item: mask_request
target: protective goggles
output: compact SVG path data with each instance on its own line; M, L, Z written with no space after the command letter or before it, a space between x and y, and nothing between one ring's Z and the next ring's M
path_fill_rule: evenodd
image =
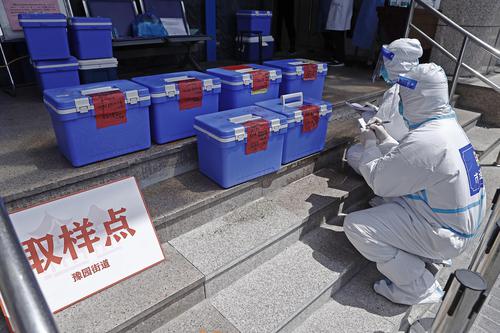
M382 69L384 68L384 58L389 60L393 60L394 56L395 56L394 53L387 49L385 45L381 47L381 51L379 55L378 60L373 73L372 76L372 82L374 82L380 77L382 73Z

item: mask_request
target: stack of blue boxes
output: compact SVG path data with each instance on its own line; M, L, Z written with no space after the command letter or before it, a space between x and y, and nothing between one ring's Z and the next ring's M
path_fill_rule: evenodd
M303 59L268 61L263 65L249 64L209 69L206 73L189 71L138 77L131 80L110 80L82 85L65 83L63 88L47 89L44 93L44 101L51 118L60 151L74 166L80 166L140 150L150 148L152 139L158 145L197 135L200 171L223 187L227 188L278 170L282 165L321 151L324 146L328 124L332 111L332 104L321 100L327 68L325 64ZM105 35L112 35L108 19L75 19L70 22L71 51L83 60L112 59L111 45ZM22 22L31 53L41 62L54 57L70 56L66 37L65 17L52 13L58 17L45 17L51 24L44 26L44 44L39 41L40 26L33 28L28 24L39 24L40 17ZM58 68L63 68L68 59L60 58ZM82 78L88 74L92 80L93 72L81 73ZM91 47L99 39L99 48ZM52 34L54 38L45 39L47 34ZM62 71L54 71L58 75L62 75ZM53 84L57 80L51 79L49 83ZM45 71L41 78L46 79ZM251 15L249 25L253 24Z
M259 38L257 32L261 32L261 38L262 60L272 59L274 48L274 40L271 34L272 11L246 10L239 10L237 13L237 32L242 35L238 51L243 59L250 62L254 62L259 60Z
M69 33L68 32L68 24L66 16L62 14L19 14L19 21L23 29L28 49L36 74L37 80L42 91L46 89L73 86L81 83L87 83L113 80L117 80L117 60L112 57L112 41L111 37L112 25L111 20L106 18L71 18Z

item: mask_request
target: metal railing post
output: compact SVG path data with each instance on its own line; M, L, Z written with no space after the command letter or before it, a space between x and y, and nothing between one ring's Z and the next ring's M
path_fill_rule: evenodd
M410 33L411 25L412 19L413 21L414 11L417 4L414 0L412 0L409 9L408 20L407 20L405 32L405 38L408 38Z
M468 41L468 37L464 36L463 42L458 56L457 59L452 81L450 92L450 100L452 99L455 92L458 81L459 76L459 72L462 66L464 56L466 48Z
M7 311L9 314L10 323L16 333L48 333L59 332L51 312L40 289L31 267L20 244L2 199L0 197L0 289Z

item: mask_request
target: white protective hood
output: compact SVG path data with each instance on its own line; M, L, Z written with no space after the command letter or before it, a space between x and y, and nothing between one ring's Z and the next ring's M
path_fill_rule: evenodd
M428 121L437 119L454 118L456 115L449 104L448 87L448 81L444 70L439 66L433 63L427 64L420 64L405 74L400 75L397 82L400 86L399 92L403 106L402 115L411 130L416 128Z
M399 75L407 72L420 63L418 59L423 55L423 50L418 39L402 38L394 41L388 45L384 45L382 52L385 52L383 59L385 67L387 71L390 80L396 81Z

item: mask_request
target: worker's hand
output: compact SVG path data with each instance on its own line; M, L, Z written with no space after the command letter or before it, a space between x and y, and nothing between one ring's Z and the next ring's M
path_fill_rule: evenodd
M366 148L374 146L376 146L376 137L374 131L370 129L364 129L361 131L360 140L362 145Z
M375 123L368 125L367 127L373 131L377 139L380 143L383 142L389 138L390 138L390 136L386 130L382 125Z
M380 118L376 117L372 117L369 121L368 119L367 126L369 126L373 124L382 125L383 123L383 122Z

